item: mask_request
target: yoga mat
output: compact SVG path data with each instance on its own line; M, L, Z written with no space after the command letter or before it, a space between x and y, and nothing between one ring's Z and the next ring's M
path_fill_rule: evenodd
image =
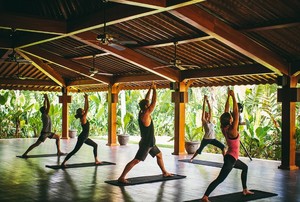
M164 178L162 174L158 175L148 176L135 177L126 179L130 182L128 183L122 183L117 181L119 180L113 180L105 181L106 183L117 186L127 186L140 184L149 183L164 181L170 180L174 180L186 178L186 176L174 174L173 176L165 177Z
M222 202L226 201L235 202L240 202L256 200L266 198L277 196L278 194L268 192L257 190L250 190L255 193L253 194L255 195L249 195L245 196L241 193L243 192L239 192L228 194L227 194L216 196L209 197L209 200L212 202ZM185 202L197 202L201 200L201 198L197 199L188 201Z
M224 164L219 162L215 162L200 160L195 159L191 162L190 163L190 159L183 159L181 160L177 160L179 161L189 163L204 165L209 166L217 167L221 168L223 165Z
M39 154L37 155L27 155L27 157L24 157L21 155L16 156L16 157L21 158L27 159L28 158L36 158L49 157L53 157L66 156L67 154L58 155L56 154Z
M46 167L54 169L66 169L71 168L86 167L97 166L112 165L116 165L115 163L103 161L102 162L101 164L95 164L95 162L83 163L71 164L67 164L66 167L61 167L61 165L46 165Z

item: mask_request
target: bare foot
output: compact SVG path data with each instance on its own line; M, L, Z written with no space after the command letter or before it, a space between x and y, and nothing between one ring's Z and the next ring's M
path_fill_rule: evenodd
M193 162L193 158L192 158L188 161Z
M174 176L174 174L166 172L164 174L163 172L163 177L167 177Z
M59 152L58 151L57 156L65 155L67 153Z
M253 195L255 193L248 190L249 189L245 189L244 188L243 193L244 196L249 195Z
M125 184L129 184L130 183L127 179L121 178L120 178L119 177L118 182Z
M203 196L201 200L203 202L210 202L208 198L208 196Z
M22 157L23 158L28 158L28 155L27 154L23 154Z
M68 166L64 163L62 163L61 166L63 169L67 167Z
M96 161L95 164L98 165L103 163L100 161Z

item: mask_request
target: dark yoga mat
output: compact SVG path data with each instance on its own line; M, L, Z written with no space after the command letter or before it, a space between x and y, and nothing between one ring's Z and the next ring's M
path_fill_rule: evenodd
M204 165L209 166L217 167L221 168L223 165L224 164L219 162L215 162L200 160L194 159L191 163L190 160L191 159L181 159L183 160L178 160L178 161L190 163Z
M174 176L164 177L163 176L161 173L160 175L146 176L130 178L126 179L130 182L128 183L122 183L117 181L119 180L113 180L105 181L106 183L117 186L127 186L140 184L149 183L164 181L170 180L174 180L186 178L186 176L174 174Z
M49 157L53 157L66 156L67 154L58 155L56 154L38 154L36 155L27 155L27 157L24 157L21 155L16 156L16 157L21 158L27 159L28 158L36 158Z
M46 167L54 169L66 169L71 168L86 167L97 166L112 165L116 165L115 163L103 161L102 162L101 164L95 164L95 162L83 163L71 164L67 164L66 167L61 167L61 165L46 165Z
M240 202L256 200L270 197L277 196L278 194L267 192L256 190L250 190L254 192L254 195L249 195L245 196L240 192L235 193L227 194L216 196L209 197L209 200L212 202L222 202L226 201L235 202ZM185 201L188 202L197 202L201 200L202 199L194 199L196 200Z

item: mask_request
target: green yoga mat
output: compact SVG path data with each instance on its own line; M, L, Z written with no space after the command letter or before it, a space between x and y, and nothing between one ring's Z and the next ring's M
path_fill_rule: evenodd
M83 163L71 164L67 164L67 166L65 167L61 167L61 165L46 165L46 167L53 169L66 169L73 168L84 167L99 166L112 165L116 165L115 163L103 161L102 162L101 164L95 164L95 162Z
M21 158L27 159L28 158L37 158L50 157L54 157L65 156L68 154L63 154L58 156L56 153L54 154L43 154L31 155L27 155L27 157L24 157L21 155L16 156L16 157Z
M165 181L170 180L174 180L186 178L186 176L174 174L173 176L165 177L161 174L159 175L145 176L130 178L126 179L130 182L128 183L117 182L119 181L117 180L113 180L105 181L106 183L117 186L127 186L140 184L149 183Z
M217 167L221 168L223 165L223 163L217 162L208 161L195 159L191 162L190 163L190 159L181 159L183 160L179 160L177 161L183 162L195 164L197 164L209 166Z
M226 201L231 202L242 202L255 200L272 197L279 195L277 194L268 192L257 190L250 190L254 192L254 194L245 196L241 193L243 192L239 192L228 194L227 194L216 196L209 197L209 200L212 202L222 202ZM187 201L185 202L197 202L202 200L199 197L198 199Z

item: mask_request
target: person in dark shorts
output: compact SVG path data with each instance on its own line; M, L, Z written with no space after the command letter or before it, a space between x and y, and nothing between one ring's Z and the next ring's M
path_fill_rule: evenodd
M66 163L68 159L70 159L75 153L79 151L83 144L84 143L88 145L93 147L93 151L95 162L95 164L100 164L102 163L98 160L97 153L98 145L92 140L88 137L89 135L89 131L90 125L88 120L87 119L87 115L89 107L88 96L86 93L84 96L85 101L84 108L85 109L79 108L78 108L76 112L75 119L80 118L81 125L82 127L82 131L79 135L77 139L77 142L73 150L69 153L61 164L62 167L67 167Z
M161 151L159 149L155 144L154 127L151 115L155 107L156 103L156 85L152 84L147 93L144 100L143 98L139 103L140 109L138 117L138 121L140 129L141 139L139 143L139 148L134 159L129 162L125 167L122 173L118 179L119 182L124 183L129 183L127 179L125 178L128 172L137 164L141 161L145 160L149 153L153 158L156 157L157 159L157 163L160 168L162 172L163 176L168 177L174 175L166 171L163 160ZM150 95L152 89L152 98L150 104Z
M240 135L238 131L239 119L239 115L237 102L235 96L234 91L228 89L228 94L224 112L220 117L221 127L222 132L226 140L228 147L228 149L224 157L224 163L220 172L217 178L212 182L210 184L206 190L201 200L201 201L208 202L210 198L208 198L211 193L218 185L224 181L229 174L233 168L242 169L241 176L242 185L243 189L242 194L245 195L255 194L247 189L247 180L248 166L243 162L239 158L240 139ZM231 96L233 104L233 112L232 115L229 111L229 100Z
M54 139L56 140L57 154L57 155L61 155L65 154L61 152L60 147L60 136L51 131L52 129L52 124L50 116L49 117L50 103L47 94L44 94L44 104L40 109L41 114L42 112L41 120L42 118L43 127L41 131L41 133L37 141L29 147L26 151L22 156L22 157L26 158L28 153L33 149L38 146L48 138L50 139Z
M213 145L219 148L222 152L223 156L225 155L225 145L216 139L215 135L215 131L214 129L215 125L211 122L212 112L210 104L206 95L204 97L202 111L202 125L204 129L205 133L200 145L200 146L194 154L190 160L191 163L195 157L199 154L201 154L201 153L205 146L206 146L209 144ZM207 102L208 112L205 111L205 110L206 104Z

